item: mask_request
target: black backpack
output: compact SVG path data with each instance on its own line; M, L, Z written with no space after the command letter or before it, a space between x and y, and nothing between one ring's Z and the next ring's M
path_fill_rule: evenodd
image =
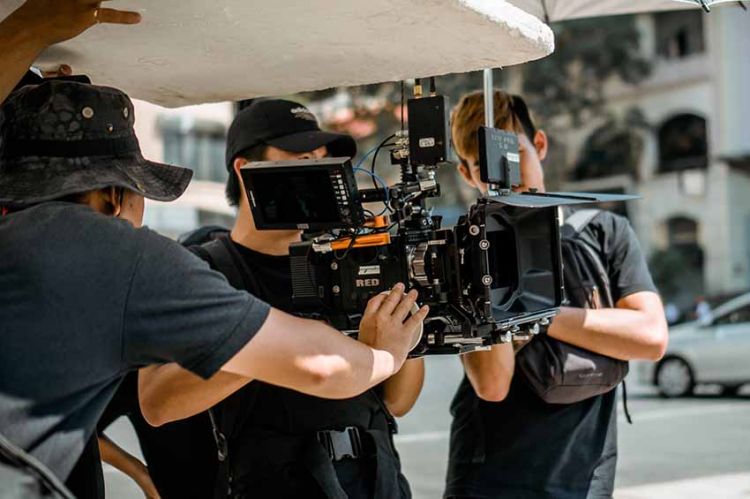
M517 368L532 390L548 404L571 404L609 392L623 381L628 372L628 362L599 354L552 338L545 334L539 334L518 352L516 359ZM584 230L602 211L594 209L574 211L566 220L561 230L561 247L564 270L564 281L567 303L573 306L592 309L614 307L608 272L600 257L594 241L588 241Z
M13 444L0 434L0 499L75 499L72 495L58 478L51 473L45 466Z

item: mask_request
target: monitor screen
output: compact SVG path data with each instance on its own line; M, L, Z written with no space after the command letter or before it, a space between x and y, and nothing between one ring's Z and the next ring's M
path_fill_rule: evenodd
M299 170L292 173L284 172L265 172L252 175L254 185L253 192L256 206L263 214L265 221L272 224L288 224L335 223L340 219L332 185L327 171L311 168L308 172Z

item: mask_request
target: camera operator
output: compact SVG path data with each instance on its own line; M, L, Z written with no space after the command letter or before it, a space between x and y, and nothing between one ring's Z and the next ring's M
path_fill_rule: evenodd
M516 369L513 348L510 344L495 345L491 351L470 353L462 357L466 375L455 396L451 409L453 416L446 498L605 498L613 495L616 461L616 390L568 404L549 404L533 392ZM580 236L593 243L608 273L614 308L584 309L584 302L563 306L545 333L550 337L615 359L659 359L664 353L667 342L667 330L662 306L635 236L626 219L608 212L600 212L585 227ZM518 133L522 184L518 190L544 189L541 162L547 154L547 138L543 131L536 129L522 98L494 91L495 127ZM483 94L473 93L463 97L453 112L452 133L455 148L461 160L458 171L467 183L486 194L488 186L481 181L478 163L477 131L484 123ZM517 355L525 355L523 348Z
M0 23L0 47L5 48L0 54L0 103L4 101L43 50L52 45L75 37L98 23L133 24L139 23L141 18L139 13L105 8L101 8L101 0L27 0ZM60 71L66 72L70 69L63 66Z
M217 496L249 497L303 497L398 498L411 496L392 442L395 423L392 415L401 416L411 409L421 389L424 373L422 359L407 361L399 373L379 386L357 397L341 400L327 400L258 381L248 384L212 411L217 430L228 439L228 457L220 464L217 482ZM349 136L321 131L314 115L300 103L275 99L256 101L238 113L229 131L226 157L229 174L226 191L229 203L239 208L232 232L216 231L207 238L211 240L193 249L216 269L225 274L231 283L250 292L282 310L293 313L289 245L301 241L300 230L260 230L256 228L240 172L241 167L252 161L319 159L327 156L352 157L356 154L356 142ZM174 376L170 383L148 384L148 371L166 368L149 368L141 372L142 404L146 419L157 424L184 417L218 401L226 395L219 379L200 382L186 370L170 368ZM212 430L206 415L198 415L195 426L178 433L168 424L168 439L183 447L186 440L202 438ZM177 470L187 468L198 471L195 460L216 459L215 445L208 455L172 456ZM204 470L191 477L192 489L204 488L206 482L214 483L210 465L203 464ZM186 479L174 474L171 481ZM186 486L172 483L170 489ZM157 485L164 478L156 476Z
M416 297L398 285L389 296L380 295L369 302L357 342L319 322L297 318L273 308L248 293L231 288L224 277L176 243L141 227L145 196L166 202L181 195L192 175L189 170L144 160L133 130L133 106L127 96L115 89L65 81L51 81L15 91L0 108L1 137L0 162L0 321L0 433L45 464L61 479L66 479L95 430L97 421L126 373L152 363L175 362L202 378L220 377L223 381L217 389L228 394L251 378L330 398L354 397L399 372L427 308L407 319Z

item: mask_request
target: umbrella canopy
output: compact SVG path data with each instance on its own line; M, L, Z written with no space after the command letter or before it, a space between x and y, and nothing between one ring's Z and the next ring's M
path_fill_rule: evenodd
M690 8L709 8L713 5L728 2L737 3L737 0L509 0L516 6L548 22L562 21L569 19L633 13L683 9Z
M554 50L553 32L542 21L504 0L306 0L302 1L266 0L125 0L113 3L115 7L138 10L143 14L142 24L130 27L101 25L68 42L51 48L40 58L40 65L70 64L78 72L89 74L96 83L120 87L132 96L169 106L277 95L339 86L373 83L512 65L544 57ZM20 0L0 0L0 17L8 14Z

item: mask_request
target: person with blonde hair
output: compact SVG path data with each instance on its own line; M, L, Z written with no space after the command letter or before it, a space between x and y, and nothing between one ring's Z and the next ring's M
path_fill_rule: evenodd
M512 344L499 344L486 351L461 356L466 375L453 399L449 462L445 498L524 498L575 499L611 497L613 492L617 450L616 433L616 390L573 403L555 404L546 402L534 391L516 366L516 359L529 354L528 346L515 352ZM615 359L660 359L667 347L667 329L662 306L635 236L626 218L600 210L584 227L578 236L593 248L607 272L612 304L603 308L587 308L574 291L543 334L550 338ZM521 177L517 191L545 191L542 162L548 154L547 134L536 127L522 98L496 89L494 93L495 127L518 133ZM452 113L452 139L460 161L458 171L467 183L487 194L488 186L480 179L477 132L484 123L483 93L464 95ZM564 210L566 219L575 212ZM573 272L566 267L564 277Z

